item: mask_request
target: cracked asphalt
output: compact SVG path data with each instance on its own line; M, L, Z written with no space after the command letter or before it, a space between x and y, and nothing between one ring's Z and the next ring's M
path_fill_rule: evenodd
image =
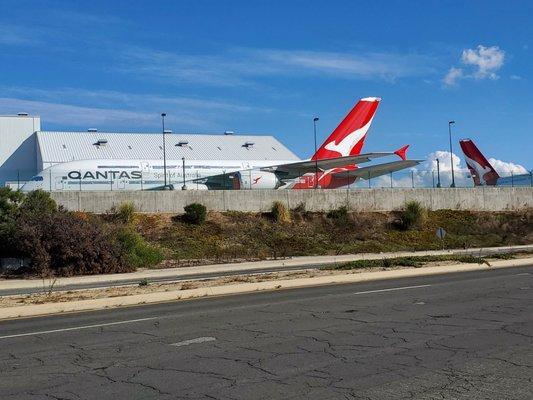
M533 399L533 266L525 267L454 274L310 288L168 303L146 306L0 322L0 399L275 399Z

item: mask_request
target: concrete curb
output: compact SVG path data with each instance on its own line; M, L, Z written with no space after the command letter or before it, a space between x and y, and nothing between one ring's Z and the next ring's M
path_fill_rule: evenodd
M194 275L217 273L245 271L254 271L261 272L261 270L287 267L329 265L359 260L379 259L412 256L452 255L477 254L481 252L487 253L533 251L533 245L526 245L465 249L433 250L428 251L377 253L366 253L328 256L302 256L285 259L238 263L220 264L190 267L170 268L154 270L140 270L132 273L96 275L62 278L58 278L54 284L55 290L60 290L62 286L96 284L106 282L112 284L120 281L135 280L140 281L144 279L157 281L158 279L173 278L179 279L185 277L194 278ZM10 279L8 280L0 280L0 290L27 289L38 289L49 286L48 280L44 281L40 279Z
M179 290L118 297L57 303L18 306L0 309L0 320L24 317L30 317L69 312L75 312L154 303L166 302L212 296L217 296L248 293L259 291L296 288L333 284L352 283L379 280L434 275L482 270L489 268L510 268L533 264L533 258L497 261L489 267L485 265L469 264L458 264L449 266L414 268L386 271L364 272L352 274L347 274L295 279L288 279L255 283L244 283L184 290Z

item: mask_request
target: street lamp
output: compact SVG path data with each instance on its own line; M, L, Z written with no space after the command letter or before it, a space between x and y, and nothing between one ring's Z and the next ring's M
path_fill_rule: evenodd
M455 188L454 168L453 163L453 152L452 145L451 126L453 124L455 124L455 120L454 122L453 120L448 122L449 130L449 135L450 155L451 167L452 181L450 187Z
M166 143L165 132L166 134L165 127L165 121L166 113L161 113L162 120L162 124L163 144L163 151L164 171L164 185L163 189L166 190L167 188L167 182L166 161Z
M187 188L186 184L185 169L185 157L182 157L182 171L183 181L182 190L186 190Z
M315 153L314 151L315 163L315 182L314 189L317 189L318 183L318 158L316 154L317 150L317 123L320 119L318 117L314 117L313 121L314 131L314 147Z

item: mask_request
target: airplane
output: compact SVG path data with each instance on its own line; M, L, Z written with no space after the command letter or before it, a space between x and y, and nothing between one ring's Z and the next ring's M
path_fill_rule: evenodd
M422 160L408 160L406 156L408 145L395 151L383 152L360 153L381 98L369 97L360 100L310 159L298 161L236 160L190 160L185 163L180 160L167 160L166 187L163 160L102 159L80 160L57 164L47 168L23 185L21 190L25 192L39 189L50 191L69 191L92 190L96 191L121 190L154 190L177 189L207 190L226 189L283 189L334 188L341 187L361 179L368 179L417 165ZM358 165L378 158L395 155L401 158L396 161L363 167Z
M526 174L514 175L507 177L501 177L496 171L490 163L480 151L471 139L462 139L459 142L464 155L467 166L470 172L475 186L533 186L533 174Z

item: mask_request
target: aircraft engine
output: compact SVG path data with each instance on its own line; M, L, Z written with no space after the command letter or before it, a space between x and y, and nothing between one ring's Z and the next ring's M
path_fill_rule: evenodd
M269 189L276 189L280 187L282 183L274 173L257 170L249 170L245 171L241 171L234 174L233 183L233 188L242 190Z

